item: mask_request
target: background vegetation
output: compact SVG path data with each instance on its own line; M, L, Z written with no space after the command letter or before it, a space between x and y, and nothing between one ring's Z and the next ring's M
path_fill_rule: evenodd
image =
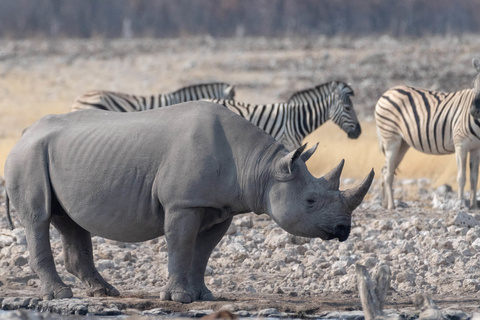
M225 81L236 85L237 100L258 104L285 101L294 92L331 80L341 80L349 83L355 91L354 104L363 128L362 136L357 140L351 140L334 124L326 124L306 139L311 143L321 142L319 150L308 164L315 175L321 175L346 157L345 177L362 178L373 166L379 174L384 160L377 143L373 113L376 101L389 87L404 84L444 91L456 91L471 87L475 72L471 65L472 58L479 58L480 1L474 0L349 0L34 0L0 0L0 176L5 158L23 129L47 113L67 113L76 96L94 88L141 94L153 94L171 91L185 85L211 81ZM447 182L456 188L456 169L454 156L429 156L410 150L400 167L399 178L429 178L437 185Z
M34 0L0 0L0 37L18 38L39 37L103 37L107 38L124 37L171 37L199 35L206 35L227 37L236 36L265 36L272 37L298 35L358 35L388 34L394 36L416 36L455 34L478 32L480 28L480 0L363 0L359 1L349 0L174 0Z

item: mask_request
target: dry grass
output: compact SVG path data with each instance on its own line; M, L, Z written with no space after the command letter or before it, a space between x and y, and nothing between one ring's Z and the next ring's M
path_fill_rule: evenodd
M345 164L343 176L358 179L364 178L372 167L375 171L377 180L379 178L384 161L384 157L379 148L377 140L375 125L373 122L362 122L362 135L356 140L348 139L345 133L338 128L334 123L329 122L310 135L306 140L310 145L319 141L319 148L312 158L309 163L309 167L314 174L320 175L325 173L336 165L341 159L345 159ZM407 153L398 170L397 177L403 179L410 179L427 178L431 179L433 187L446 183L456 187L456 167L454 155L440 156L434 156L421 153L411 148Z
M391 86L404 83L433 88L458 90L470 84L474 73L469 65L474 49L478 47L478 36L462 39L438 39L427 42L386 39L360 39L353 42L348 39L319 39L312 42L296 40L282 41L262 39L211 41L181 39L130 42L66 41L57 43L17 42L1 43L6 58L0 57L0 175L3 175L3 165L8 152L19 137L23 129L45 114L67 112L76 96L90 89L103 89L142 94L167 92L187 84L211 81L224 81L237 85L237 100L255 103L265 103L285 100L294 91L334 79L341 79L350 82L356 93L354 103L362 121L363 132L359 139L351 140L334 124L328 123L308 137L308 143L320 142L319 150L309 162L313 174L319 176L334 167L343 158L347 159L343 177L363 178L373 166L379 179L384 157L379 150L372 115L374 105L379 95ZM434 186L447 183L456 188L456 169L454 156L428 156L410 149L400 167L398 178L430 178ZM456 42L455 50L451 51L451 42ZM432 60L438 64L431 67Z

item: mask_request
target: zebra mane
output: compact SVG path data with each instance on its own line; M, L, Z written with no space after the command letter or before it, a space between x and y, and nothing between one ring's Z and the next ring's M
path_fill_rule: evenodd
M340 81L331 81L316 86L312 88L302 90L295 93L288 99L289 102L299 98L307 96L309 97L316 96L320 93L321 97L327 96L337 88L340 90L342 96L349 94L353 96L354 92L350 86L344 82Z
M475 78L474 81L474 85L473 89L476 95L479 96L480 94L480 71Z

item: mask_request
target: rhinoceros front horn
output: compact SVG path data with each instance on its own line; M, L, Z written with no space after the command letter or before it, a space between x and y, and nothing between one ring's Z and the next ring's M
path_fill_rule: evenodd
M353 210L360 205L369 189L372 183L374 176L374 170L372 169L368 176L356 187L346 190L342 192L344 199L345 203L349 209Z

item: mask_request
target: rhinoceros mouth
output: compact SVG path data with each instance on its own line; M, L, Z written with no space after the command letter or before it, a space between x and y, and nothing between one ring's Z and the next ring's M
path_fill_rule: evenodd
M330 230L326 228L323 226L317 225L316 227L318 235L318 237L322 239L323 240L331 240L336 238L335 234Z
M328 229L323 226L317 226L317 230L321 231L320 232L319 236L322 240L326 240L326 241L330 240L337 239L341 242L345 241L347 240L349 235L344 233L340 234L335 233L333 230Z

